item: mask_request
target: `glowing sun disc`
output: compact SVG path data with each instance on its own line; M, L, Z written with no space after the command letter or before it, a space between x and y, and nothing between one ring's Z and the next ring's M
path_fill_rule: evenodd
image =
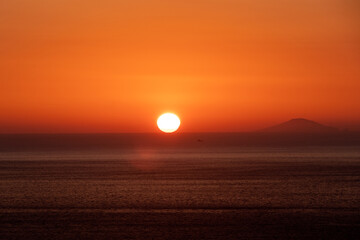
M163 113L157 120L157 124L159 129L164 132L169 133L175 132L179 127L180 125L180 120L178 116L172 113Z

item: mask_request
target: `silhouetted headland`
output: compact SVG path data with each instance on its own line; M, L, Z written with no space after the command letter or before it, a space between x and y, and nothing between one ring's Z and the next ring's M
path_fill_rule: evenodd
M302 118L295 118L297 119L292 119L283 123L261 130L261 132L278 133L303 133L312 134L325 133L330 134L339 132L339 129L332 127L326 126L322 124L309 120Z

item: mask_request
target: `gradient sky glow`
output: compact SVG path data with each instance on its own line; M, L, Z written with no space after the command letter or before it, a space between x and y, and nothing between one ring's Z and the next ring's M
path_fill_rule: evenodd
M190 132L213 131L248 131L269 126L296 117L304 117L330 125L360 130L360 2L356 0L186 0L179 1L140 0L0 0L0 133L63 132L157 132L156 119L162 112L175 112L182 120L181 131Z

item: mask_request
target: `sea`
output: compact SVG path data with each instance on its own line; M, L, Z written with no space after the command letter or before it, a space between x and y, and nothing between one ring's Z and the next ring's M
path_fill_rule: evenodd
M269 136L258 137L259 142L247 135L221 134L189 134L181 135L137 134L99 135L0 135L0 239L167 239L356 239L360 239L360 144L336 144L327 142L293 141L273 139Z

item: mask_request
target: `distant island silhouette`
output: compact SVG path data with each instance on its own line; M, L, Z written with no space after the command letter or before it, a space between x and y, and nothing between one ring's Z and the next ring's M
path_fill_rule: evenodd
M307 119L301 118L295 118L280 124L260 130L260 132L275 133L334 133L339 132L339 129L321 124Z

